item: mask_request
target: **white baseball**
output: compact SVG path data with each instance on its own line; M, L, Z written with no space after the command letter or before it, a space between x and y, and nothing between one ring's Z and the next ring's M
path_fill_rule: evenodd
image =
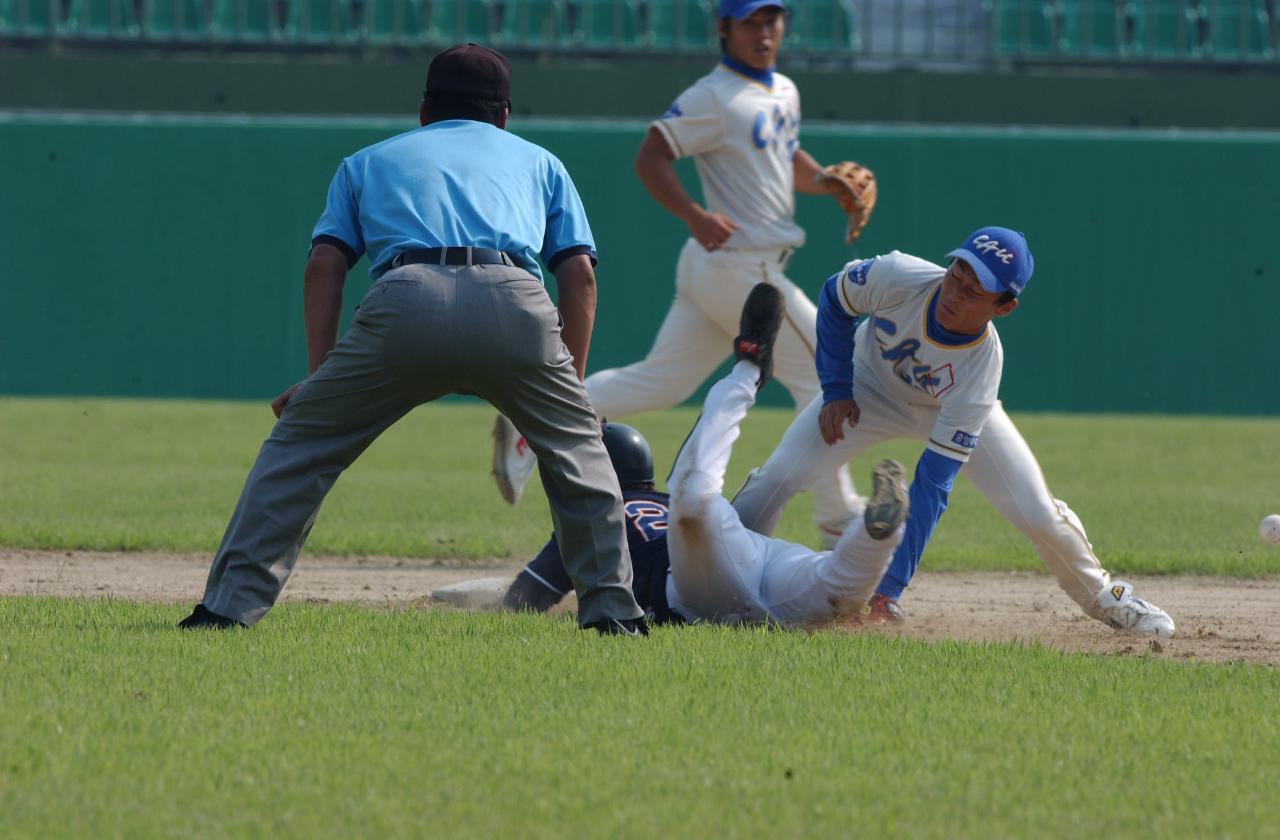
M1259 526L1259 534L1263 541L1273 544L1280 544L1280 514L1271 514L1262 519Z

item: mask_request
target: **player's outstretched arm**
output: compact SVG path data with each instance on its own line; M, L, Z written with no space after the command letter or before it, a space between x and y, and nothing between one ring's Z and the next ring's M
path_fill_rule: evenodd
M853 397L853 365L852 358L858 318L848 313L838 300L838 287L843 275L838 273L827 280L819 294L817 324L817 346L815 354L815 364L823 395L824 404L819 415L819 430L824 441L830 446L843 439L845 426L854 428L860 420L860 411Z
M802 149L797 149L793 157L794 188L797 193L820 195L826 194L828 190L816 180L822 171L822 166L810 155Z
M523 611L546 612L559 603L574 587L564 567L557 540L554 534L540 552L517 576L509 587L503 599L503 608L512 611Z
M923 552L942 514L946 509L955 478L962 466L961 462L939 454L931 449L926 449L917 463L912 483L909 489L909 513L904 538L895 551L894 557L877 590L879 594L898 600L917 570Z
M563 260L555 269L558 291L558 307L563 321L562 340L573 357L575 369L580 380L585 378L586 361L594 324L597 294L594 270L589 257L585 254L577 254Z
M635 170L644 187L660 205L687 225L693 238L709 251L718 250L738 228L736 223L724 216L705 210L688 195L675 172L674 164L675 156L667 142L656 128L650 127L635 158Z

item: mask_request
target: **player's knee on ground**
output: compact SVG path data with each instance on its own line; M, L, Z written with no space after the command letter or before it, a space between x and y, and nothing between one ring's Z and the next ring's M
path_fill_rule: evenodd
M503 599L503 609L514 611L547 612L562 600L563 595L548 587L525 571L521 571L511 585Z

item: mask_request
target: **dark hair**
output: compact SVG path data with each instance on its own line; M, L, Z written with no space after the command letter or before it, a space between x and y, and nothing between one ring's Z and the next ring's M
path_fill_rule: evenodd
M434 93L426 92L424 96L428 123L452 119L462 119L478 121L498 125L505 110L510 110L510 102L506 100L489 100L447 93Z

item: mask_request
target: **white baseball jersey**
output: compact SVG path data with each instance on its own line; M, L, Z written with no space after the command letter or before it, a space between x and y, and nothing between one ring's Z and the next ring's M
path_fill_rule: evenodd
M797 88L790 79L774 71L769 86L721 64L682 93L663 117L651 124L659 130L677 158L694 156L707 208L734 221L740 227L725 244L727 248L754 249L797 247L804 243L804 232L793 220L795 206L793 156L799 145L800 103Z
M955 460L968 461L997 397L1002 372L1003 352L996 329L990 322L982 333L974 337L949 334L939 326L933 312L946 268L895 250L887 255L850 262L841 271L838 292L839 303L852 316L866 315L856 331L854 353L854 394L867 387L895 402L940 409L927 445L929 449Z

